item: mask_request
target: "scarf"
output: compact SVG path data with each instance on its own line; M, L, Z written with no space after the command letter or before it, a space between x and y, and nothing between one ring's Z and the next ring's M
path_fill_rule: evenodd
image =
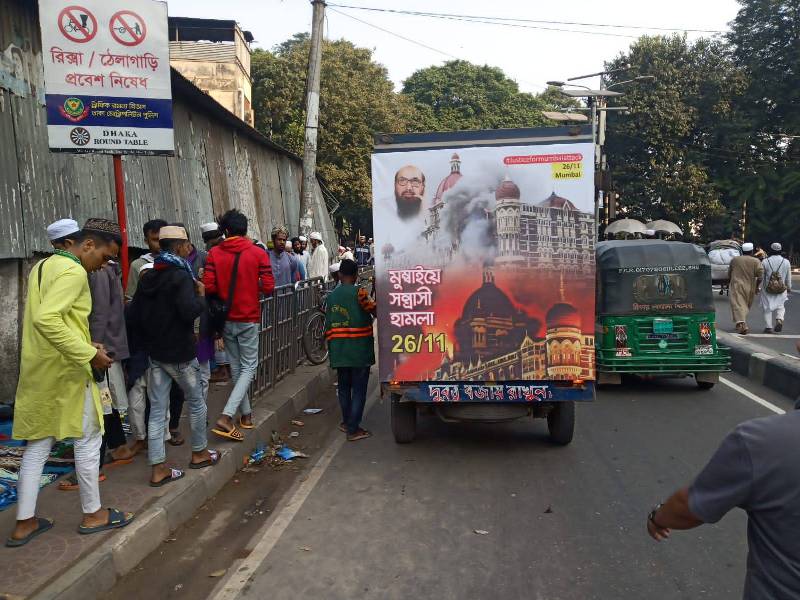
M194 280L194 274L191 267L187 261L183 258L168 252L162 250L156 257L154 261L155 266L162 269L168 266L174 266L187 272Z

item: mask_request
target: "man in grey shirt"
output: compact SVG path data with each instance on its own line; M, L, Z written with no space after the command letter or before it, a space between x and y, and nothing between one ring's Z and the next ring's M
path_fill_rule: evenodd
M715 523L736 506L748 513L748 556L744 595L745 600L775 600L800 598L800 459L800 410L785 414L751 420L739 425L726 438L690 487L681 489L648 514L647 531L657 542L668 538L672 529L690 529L705 523Z

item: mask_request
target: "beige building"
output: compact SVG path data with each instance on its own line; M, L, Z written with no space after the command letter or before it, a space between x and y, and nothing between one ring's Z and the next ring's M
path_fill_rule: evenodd
M169 17L169 34L170 64L194 84L243 121L252 126L254 122L252 103L252 81L250 75L252 34L248 31L243 31L235 21L229 20L201 19L178 17Z

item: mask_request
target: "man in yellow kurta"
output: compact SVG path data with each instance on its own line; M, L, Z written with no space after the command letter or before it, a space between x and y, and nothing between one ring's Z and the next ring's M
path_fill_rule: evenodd
M87 273L98 269L108 260L116 256L121 242L119 226L114 222L91 218L81 231L63 242L65 247L33 267L28 282L28 295L24 314L20 373L15 404L13 438L28 441L19 471L17 524L6 545L12 547L21 546L53 526L53 521L35 516L40 479L52 446L58 440L74 438L74 451L83 515L79 533L92 533L126 525L134 516L114 509L101 510L98 476L103 417L99 394L91 369L104 370L113 362L101 346L91 344L88 317L92 307Z
M764 269L760 261L752 255L754 248L752 243L743 243L742 248L743 255L734 258L731 262L729 268L729 277L730 303L733 320L736 326L737 333L745 335L749 332L746 320L763 277Z

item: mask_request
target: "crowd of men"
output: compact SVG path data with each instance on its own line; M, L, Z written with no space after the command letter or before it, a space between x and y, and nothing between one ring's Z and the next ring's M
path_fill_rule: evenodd
M249 237L247 216L232 209L213 222L200 227L205 249L195 247L184 225L155 218L142 227L148 251L131 263L124 292L118 256L122 243L119 224L103 219L90 219L81 227L71 218L54 222L46 231L55 253L37 263L31 271L22 330L21 362L12 437L27 442L19 471L17 525L5 545L18 548L54 526L52 521L35 514L41 476L54 442L66 439L74 440L75 474L59 483L60 490L78 490L84 516L77 531L84 535L126 526L135 518L131 512L101 508L99 484L104 478L103 465L131 463L136 455L146 451L150 469L149 486L160 487L183 478L186 470L167 464L165 444L184 445L178 425L184 404L188 405L190 430L188 469L213 468L221 454L208 446L207 398L213 369L228 364L233 385L225 405L210 429L219 438L240 442L254 425L248 390L258 367L261 297L272 293L275 287L314 277L330 277L329 257L320 232L310 233L311 252L304 237L289 238L285 226L274 227L268 246ZM345 258L336 268L338 285L327 305L342 304L330 326L331 363L339 372L344 431L352 441L370 436L360 426L370 365L374 363L371 323L375 304L355 287L359 266ZM359 335L340 333L352 326L360 326ZM130 425L131 441L126 438L124 421Z

